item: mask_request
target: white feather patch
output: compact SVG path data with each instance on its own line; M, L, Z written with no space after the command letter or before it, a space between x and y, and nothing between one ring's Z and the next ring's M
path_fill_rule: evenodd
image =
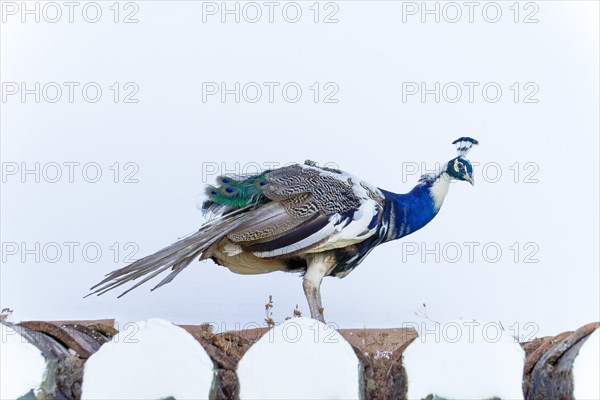
M434 201L434 207L436 212L439 211L448 192L449 187L451 179L449 175L444 172L436 180L432 185L429 190L432 197Z
M239 254L242 253L243 249L239 245L231 243L228 243L223 247L222 252L231 257Z

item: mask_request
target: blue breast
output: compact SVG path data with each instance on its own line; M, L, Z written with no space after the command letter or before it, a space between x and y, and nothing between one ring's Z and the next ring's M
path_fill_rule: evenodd
M337 265L329 275L342 277L358 266L361 262L375 247L384 242L401 238L421 228L431 221L437 213L434 207L434 202L430 194L431 182L426 181L419 184L407 194L397 194L380 189L385 198L382 220L387 226L387 232L380 224L379 233L347 249L343 248L336 251L336 257Z
M414 232L423 227L433 219L437 213L434 207L434 202L430 194L429 189L430 185L423 184L417 186L410 192L406 194L397 194L383 190L386 199L382 218L388 223L388 230L383 241L396 240Z

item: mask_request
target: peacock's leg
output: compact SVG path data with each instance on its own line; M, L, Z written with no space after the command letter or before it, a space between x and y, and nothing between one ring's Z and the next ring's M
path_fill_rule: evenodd
M318 297L319 287L314 285L312 282L305 278L303 282L303 286L304 290L307 300L311 316L311 318L324 322L324 317L318 304Z
M320 322L325 322L324 320L323 313L324 315L324 308L322 304L320 288L320 286L319 285L317 292L317 306L320 314L323 318L323 320Z
M320 286L323 278L334 266L335 260L333 256L322 253L317 253L308 260L308 266L303 281L303 287L308 302L311 318L324 322L324 309L322 305L320 290Z

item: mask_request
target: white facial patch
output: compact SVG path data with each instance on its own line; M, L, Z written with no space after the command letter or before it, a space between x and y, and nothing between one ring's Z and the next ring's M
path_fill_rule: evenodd
M454 161L454 168L456 172L459 172L458 161L456 158Z

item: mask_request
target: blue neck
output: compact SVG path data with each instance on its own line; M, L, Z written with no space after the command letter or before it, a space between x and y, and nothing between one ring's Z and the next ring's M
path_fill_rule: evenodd
M385 196L385 202L383 214L383 219L387 222L388 226L384 241L388 241L398 239L410 234L420 229L430 222L437 214L447 191L448 182L441 181L444 177L436 176L428 176L422 177L418 184L408 193L404 194L398 194L382 190ZM437 204L433 193L436 192L438 197Z

